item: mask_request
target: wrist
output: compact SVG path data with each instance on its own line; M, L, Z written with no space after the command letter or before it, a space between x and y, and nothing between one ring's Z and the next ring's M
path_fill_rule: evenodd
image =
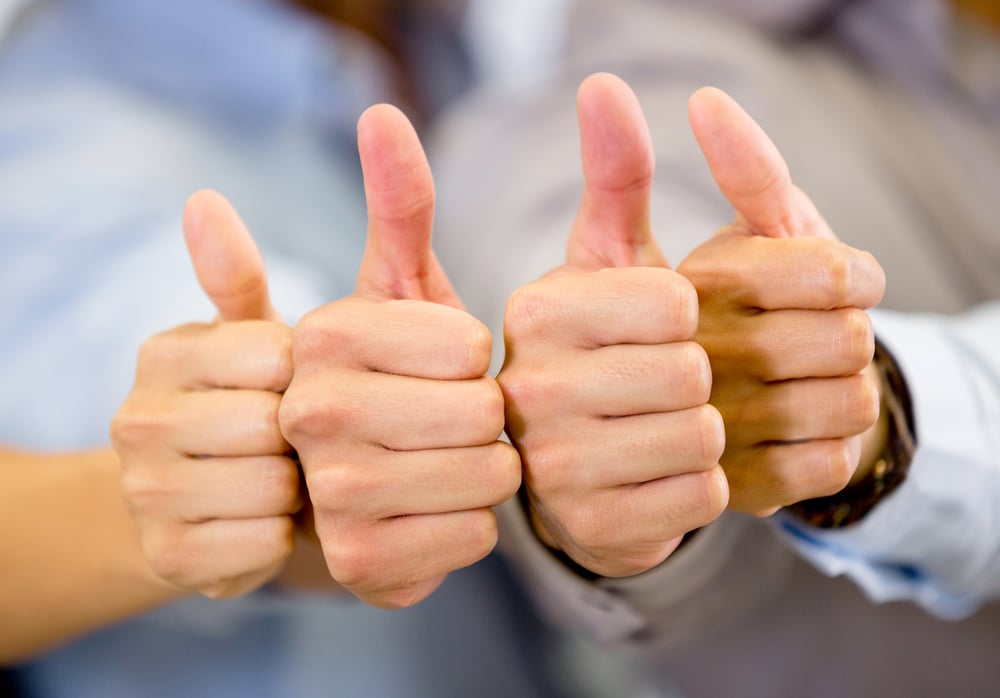
M888 385L884 370L873 360L864 371L873 378L878 386L880 398L880 407L879 416L874 425L861 435L861 448L859 464L847 486L854 485L872 476L874 470L888 446L890 427L891 409L887 404L887 397L891 389Z
M916 438L910 396L906 383L894 359L887 349L876 340L875 358L872 364L879 373L881 389L881 409L878 424L863 435L861 466L846 488L832 496L808 500L786 507L787 511L809 524L821 528L841 528L859 521L901 484L904 480L915 450Z

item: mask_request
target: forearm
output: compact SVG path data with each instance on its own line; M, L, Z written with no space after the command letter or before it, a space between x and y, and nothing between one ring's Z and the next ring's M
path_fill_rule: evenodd
M17 662L79 635L135 615L180 597L183 593L159 580L150 570L141 551L138 535L120 493L118 458L111 449L76 454L38 455L0 450L0 525L5 533L0 549L5 571L0 577L0 665Z

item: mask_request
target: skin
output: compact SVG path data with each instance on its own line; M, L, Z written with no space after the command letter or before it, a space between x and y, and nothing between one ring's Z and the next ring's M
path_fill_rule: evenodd
M606 576L628 576L661 563L679 544L684 534L713 520L724 510L729 493L718 461L723 449L723 423L717 410L707 403L712 382L708 358L695 340L699 314L695 289L684 277L670 270L650 231L648 210L653 171L652 144L636 98L622 81L601 73L587 79L579 89L578 104L585 189L579 212L569 237L565 264L511 296L505 315L506 360L498 378L506 400L507 430L522 457L527 498L536 532L543 541L591 571Z
M465 312L431 249L434 191L429 166L415 131L399 110L382 104L367 111L360 121L358 138L369 210L368 240L354 295L312 311L295 328L293 344L294 377L280 405L280 428L299 455L314 510L316 529L331 576L361 599L379 607L395 608L412 605L429 595L451 571L472 564L487 555L497 543L497 523L491 508L512 496L520 486L520 463L515 449L498 440L504 427L503 397L495 380L487 376L492 338L484 325Z
M248 232L226 200L211 191L195 193L186 206L184 220L185 237L199 281L220 313L214 322L183 326L150 338L140 350L133 390L113 419L111 437L122 463L122 486L127 504L140 531L143 550L153 570L164 580L177 587L216 598L241 595L275 578L294 551L295 514L302 509L304 498L297 463L278 427L277 416L281 395L291 381L291 331L270 304L262 259Z
M726 422L726 449L721 461L731 485L731 508L765 516L790 503L835 493L868 473L885 441L886 423L880 416L880 384L873 368L874 332L865 310L880 302L886 285L883 270L870 254L841 244L807 196L793 184L783 158L761 128L732 100L719 90L704 88L691 97L689 112L692 128L719 187L736 211L735 221L697 249L678 267L698 291L701 313L697 339L710 357L713 375L712 400Z
M866 474L885 439L871 367L871 328L863 311L879 300L885 280L871 256L838 243L804 194L792 185L780 155L750 118L718 91L700 91L691 101L692 126L721 189L737 209L737 217L672 273L650 234L647 205L652 174L651 144L635 97L618 79L601 74L585 81L578 98L586 192L568 242L567 263L511 297L505 325L507 359L497 382L486 377L490 340L487 330L463 311L430 247L434 186L419 141L403 115L387 106L374 107L358 123L370 216L369 242L354 296L316 310L293 332L270 305L261 257L234 210L214 192L199 192L185 207L185 237L201 284L220 312L215 322L184 326L150 339L141 352L135 387L112 424L114 450L58 456L0 452L1 511L11 530L26 520L41 522L37 537L6 540L3 557L14 571L0 579L5 632L0 640L0 662L16 662L77 635L195 592L217 597L240 595L267 582L350 591L376 606L403 607L426 597L449 572L483 557L497 541L492 507L517 491L521 468L516 451L497 440L504 421L522 457L531 517L540 538L600 575L621 576L648 569L669 556L686 533L716 518L732 490L733 507L761 515L801 498L829 493Z
M359 119L358 139L369 211L368 243L353 295L310 312L293 330L279 320L270 302L261 257L235 212L219 195L206 191L193 196L185 217L186 240L201 284L220 311L216 323L181 327L149 340L141 353L134 391L116 417L112 435L123 462L122 484L150 566L159 577L177 587L215 597L238 596L273 580L286 585L346 589L371 604L386 607L408 606L424 598L452 571L485 557L497 543L496 520L490 508L512 496L521 482L517 451L497 440L503 428L502 396L495 380L486 377L492 341L486 328L463 310L430 247L434 197L429 167L414 129L398 109L379 104Z
M302 586L316 552L292 544L293 514L301 509L303 499L298 470L276 425L279 394L291 378L291 331L271 308L260 255L236 214L217 193L199 192L187 202L184 219L185 235L197 275L220 314L214 322L187 325L149 339L141 350L133 390L114 418L111 431L115 449L63 454L0 453L0 513L8 531L32 521L32 537L11 536L4 540L3 556L13 572L0 578L0 611L5 630L0 639L0 662L18 662L86 632L119 621L198 591L213 597L235 596L276 577L284 584ZM337 589L326 574L326 589Z
M82 453L32 454L7 450L0 451L0 523L5 531L22 533L0 538L4 572L0 577L0 615L4 626L0 636L0 665L16 664L95 628L122 620L182 596L184 592L162 581L151 569L142 552L138 530L129 515L120 491L118 458L111 448ZM30 536L24 533L30 525Z
M872 256L840 243L804 193L792 184L784 161L759 126L722 92L706 88L691 98L691 124L721 191L736 208L736 219L670 273L649 229L648 205L654 154L641 110L627 86L611 76L597 74L583 83L578 97L585 193L569 239L566 264L511 297L505 320L506 362L498 378L506 396L508 430L522 457L529 510L539 538L594 573L619 577L647 570L668 558L685 534L713 520L725 507L765 516L787 504L836 492L867 473L885 441L885 422L879 419L879 384L871 365L874 336L865 310L880 301L886 280Z
M496 524L489 507L509 497L519 486L520 468L515 450L495 440L503 427L499 388L484 375L491 346L486 328L463 312L429 248L433 195L427 164L412 128L399 111L383 105L364 114L358 128L372 214L369 245L354 297L315 312L297 335L279 317L270 303L261 255L233 208L215 192L197 192L185 206L184 233L197 277L219 312L214 322L186 325L153 337L141 349L134 388L111 424L115 450L43 455L0 450L0 515L9 531L33 521L33 536L7 536L2 554L10 570L0 578L1 663L17 663L79 635L197 592L217 598L241 595L270 581L290 588L344 592L329 570L362 597L384 606L408 605L429 592L449 571L486 555L496 542ZM310 428L325 419L329 399L314 403L299 385L288 409L280 411L282 393L292 384L293 344L302 358L301 371L317 380L345 379L333 394L371 413L341 434ZM281 418L301 446L318 514L314 515L294 452L279 428ZM343 566L343 551L376 552L369 565ZM324 336L336 344L328 354Z

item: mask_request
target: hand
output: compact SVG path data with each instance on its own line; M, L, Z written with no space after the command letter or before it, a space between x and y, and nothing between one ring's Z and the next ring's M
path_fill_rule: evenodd
M695 251L677 269L697 288L702 313L697 338L710 357L713 374L712 401L726 422L726 449L721 461L730 482L732 509L766 516L787 504L840 491L855 474L861 453L861 434L874 425L879 414L879 389L870 366L874 348L874 333L865 309L878 304L884 292L885 276L873 256L840 243L807 196L792 183L785 161L760 127L733 101L717 89L705 88L691 97L690 122L718 185L736 211L736 220Z
M679 544L684 534L715 519L727 504L727 485L717 461L723 449L723 424L717 411L707 403L712 382L707 356L694 339L699 317L694 287L669 268L650 231L648 211L654 164L650 137L637 100L624 83L610 75L594 75L581 84L578 101L585 193L569 239L566 264L518 291L509 299L505 319L506 361L498 379L506 399L508 433L522 455L527 495L536 532L547 545L560 549L585 568L605 576L627 576L660 564Z
M139 529L144 552L154 572L172 585L214 597L236 596L261 586L279 572L292 550L293 515L302 507L299 470L278 427L279 396L291 380L291 332L270 305L262 258L238 216L221 196L207 191L193 195L185 208L184 231L191 258L201 285L220 313L213 323L187 325L153 337L142 346L133 390L114 418L110 435L120 458L125 499Z
M316 519L315 525L331 575L360 598L378 607L410 606L430 594L451 571L471 564L487 555L497 543L497 524L491 507L509 498L520 485L520 463L514 448L498 440L503 428L503 398L495 381L487 376L492 344L487 328L465 312L430 248L435 193L429 167L413 127L397 109L382 104L368 110L359 121L358 136L369 214L368 240L354 295L311 312L296 326L293 349L295 375L280 408L281 429L300 455Z

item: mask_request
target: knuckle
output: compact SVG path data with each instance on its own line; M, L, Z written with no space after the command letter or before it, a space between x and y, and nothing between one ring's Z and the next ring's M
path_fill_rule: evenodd
M834 307L840 305L843 299L849 297L854 283L854 272L850 250L847 246L841 243L827 245L823 254L822 267L825 271L826 283L826 289L829 296L829 306Z
M850 440L845 438L838 441L835 447L829 450L825 459L825 479L821 486L820 496L829 496L841 491L847 486L857 467L857 454L850 446Z
M378 569L380 550L369 541L357 540L332 546L328 549L324 544L326 562L331 576L342 585L350 589L359 589L371 586L372 570Z
M293 330L286 326L273 323L275 329L271 338L272 348L269 359L264 369L270 389L279 392L286 390L291 382L294 373L293 364Z
M468 352L467 358L469 372L474 375L481 375L488 372L492 355L492 334L484 324L470 315L466 315L468 327L466 345Z
M499 533L497 520L493 511L489 507L468 512L469 523L468 527L469 535L468 550L469 556L468 565L483 558L490 554L497 544Z
M305 428L307 417L307 410L305 401L298 386L293 382L289 389L281 398L278 410L278 421L280 430L286 439L293 442L306 433Z
M512 293L506 305L504 320L505 333L509 339L518 340L532 337L538 331L546 327L550 300L544 289L544 284L537 282L519 288Z
M547 410L550 406L560 403L564 398L564 390L549 371L541 371L511 366L502 371L496 379L506 406L515 410L527 420L533 419L534 415Z
M430 582L418 582L378 592L374 597L370 599L371 603L377 607L392 610L406 609L414 606L428 597L438 585L437 579Z
M716 518L725 508L728 503L728 483L720 465L705 470L684 475L679 487L659 490L657 499L647 503L646 516L650 521L655 523L658 534L656 538L673 537L706 524Z
M520 487L521 479L520 460L516 450L508 444L498 441L480 449L481 457L476 464L478 478L475 486L479 495L486 501L488 506L495 506L505 501L515 494Z
M167 428L160 415L148 411L136 405L134 399L130 399L112 418L111 429L111 439L116 448L138 448L150 443L158 442Z
M872 306L881 301L886 291L887 281L885 271L874 255L870 252L866 251L857 251L864 260L863 264L869 268L875 277L873 282L874 300Z
M154 335L144 341L140 347L138 355L138 365L141 370L147 367L154 367L159 371L165 366L170 366L175 364L183 353L182 348L183 342L182 333L177 330L172 330Z
M300 448L302 440L332 432L346 431L359 417L356 410L346 402L344 395L333 393L325 393L294 383L281 399L277 411L278 426L280 431L288 441Z
M616 540L618 527L611 524L609 517L601 515L590 504L580 504L569 508L559 517L562 527L575 543L592 554L613 547Z
M711 466L716 466L721 458L724 451L726 442L724 422L720 412L713 405L705 404L697 407L695 432L699 440L699 454L701 463Z
M279 508L285 509L296 508L301 499L301 491L300 474L297 466L291 459L285 458L274 459L260 472L258 486L260 492L269 496Z
M294 536L295 524L290 516L280 516L267 519L257 532L256 543L262 549L268 552L271 561L280 561L290 556L294 546Z
M559 448L553 445L547 445L521 450L524 476L529 483L533 492L543 499L573 490L586 475L587 468L576 472L570 467L571 459Z
M146 531L142 535L142 547L144 555L153 573L163 580L184 588L192 588L196 585L191 577L190 570L193 554L189 547L184 544L179 535L169 533L165 531Z
M127 466L123 465L121 476L121 489L129 510L134 513L155 511L160 508L163 502L169 499L172 493L170 486L172 479L158 477L154 471L148 468Z
M496 500L493 505L502 503L517 493L521 485L522 477L521 461L518 452L510 445L502 442L498 442L490 447L496 455L492 456L496 462L493 466L495 482L494 489L496 493Z
M665 290L664 306L669 314L667 320L673 324L679 334L689 339L693 339L697 331L699 316L699 302L697 292L694 286L687 278L675 272L665 276Z
M487 439L492 441L498 438L503 430L505 422L505 403L503 393L497 381L491 378L480 379L478 389L479 395L477 401L482 417L483 429Z
M645 299L644 311L651 313L651 320L664 329L663 334L673 341L693 339L697 331L698 315L698 297L694 286L688 278L668 269L654 268L632 268L625 270L633 275L630 287L635 297Z
M250 414L254 416L248 421L255 426L254 431L263 436L277 450L283 450L283 439L280 420L281 396L276 393L265 391L255 391L252 395L253 403Z
M877 422L880 412L880 389L877 380L872 376L861 374L851 378L852 384L851 388L844 393L844 404L845 414L851 416L855 421L856 428L859 432L867 429Z
M597 571L605 576L622 577L635 575L649 570L657 566L673 552L679 541L674 539L670 541L638 544L633 545L627 550L622 550L614 560L600 561Z
M312 502L317 511L332 514L343 512L352 504L371 502L378 486L373 480L372 469L364 469L353 467L348 464L326 464L322 468L307 471L308 488Z
M321 361L328 357L332 349L343 350L345 347L349 349L355 345L359 329L350 312L344 312L351 301L346 300L333 303L314 309L301 318L292 332L292 356L296 369L315 361Z
M222 580L202 587L198 589L200 594L212 600L223 600L237 598L251 590L244 587L236 580Z
M700 508L701 518L699 525L704 525L720 516L729 504L729 486L725 472L721 466L717 465L703 473L703 501Z
M746 370L759 377L767 379L772 376L780 375L788 360L789 353L780 341L784 337L776 337L772 332L760 331L752 326L748 331L739 334L739 345L731 350L737 360L745 360ZM792 347L791 351L798 352L802 350Z
M874 353L874 332L870 318L865 311L854 308L844 310L843 328L841 332L843 353L849 359L852 370L861 370L870 362Z
M682 346L682 354L678 366L684 378L684 384L685 395L689 396L691 406L706 404L711 394L712 382L712 371L708 356L703 347L695 342L685 342Z

